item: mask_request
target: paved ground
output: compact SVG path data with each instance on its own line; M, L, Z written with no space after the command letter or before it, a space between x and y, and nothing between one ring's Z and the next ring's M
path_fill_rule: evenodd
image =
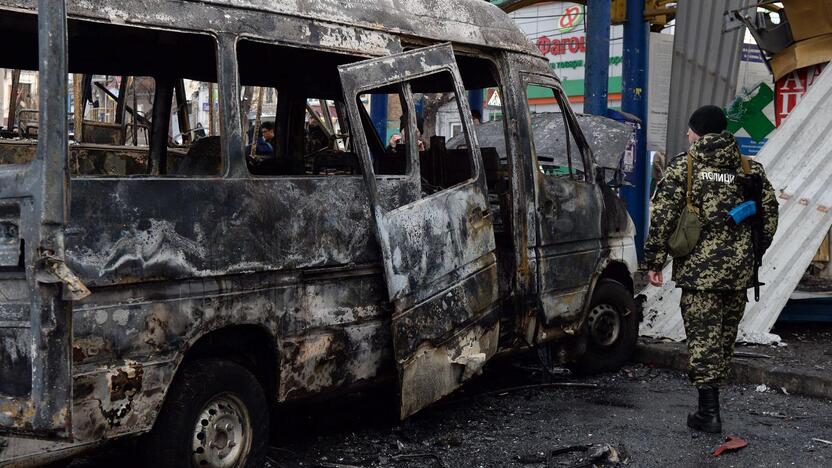
M746 346L749 351L756 351L751 348L757 348L758 352L772 356L778 365L790 367L808 375L822 375L828 377L832 377L832 323L779 323L773 328L772 333L778 334L786 345L773 347L763 346L756 347Z
M425 467L594 466L586 461L587 454L609 443L631 467L697 467L701 466L754 467L790 466L813 467L832 466L832 445L811 439L832 440L832 402L773 392L758 393L753 386L732 386L723 390L725 430L749 440L748 448L716 458L710 454L720 442L720 436L701 435L685 428L685 414L694 404L694 395L682 373L632 365L615 374L581 380L563 377L572 383L597 384L598 388L563 388L534 386L549 379L537 370L535 359L516 357L493 364L483 376L446 401L424 411L402 424L394 419L389 392L342 399L285 411L280 415L269 466L273 468L315 467L332 468L369 467ZM74 462L72 468L87 468L122 465L124 457L111 452ZM597 444L586 451L551 456L555 449L582 444ZM521 390L509 390L521 386L532 386ZM597 466L624 466L608 463Z

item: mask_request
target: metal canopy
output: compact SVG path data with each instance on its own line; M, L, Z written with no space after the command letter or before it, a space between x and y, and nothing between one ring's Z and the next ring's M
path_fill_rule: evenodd
M679 0L673 51L673 60L667 132L667 155L674 155L686 150L688 146L686 135L688 116L701 105L711 104L723 107L729 104L736 94L736 90L744 28L736 29L728 32L724 32L724 16L726 11L738 9L749 5L751 0L710 0L706 7L697 1Z

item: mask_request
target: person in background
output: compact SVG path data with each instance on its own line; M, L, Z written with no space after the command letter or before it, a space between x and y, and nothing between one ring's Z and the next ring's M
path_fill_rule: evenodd
M734 136L726 131L727 121L724 112L717 106L704 106L693 113L689 120L689 151L674 158L667 167L664 178L658 185L654 198L649 234L644 247L644 259L648 269L648 280L652 285L662 287L664 280L662 271L668 254L668 242L686 208L689 173L691 184L690 197L692 205L699 210L697 216L702 229L698 239L688 254L673 259L673 279L682 292L680 304L689 353L688 374L699 395L698 410L687 417L687 425L696 430L715 433L721 432L722 426L719 404L719 387L728 379L739 325L747 303L747 289L756 286L755 278L756 258L751 223L731 224L726 215L746 199L742 183L743 178L758 177L762 191L760 206L762 221L761 245L762 253L770 245L776 231L779 209L773 188L767 179L762 165L753 161L743 161Z
M405 144L407 137L407 130L408 132L406 116L402 115L400 118L400 132L391 136L386 149L388 153L396 153L399 145ZM422 138L422 129L423 121L419 118L417 121L417 132L416 136L418 143L418 151L420 152L425 151L426 146Z
M206 131L204 127L201 122L198 122L195 130L194 131L195 141L206 137L207 135Z
M274 123L270 121L266 121L261 123L261 136L258 142L258 150L262 142L269 146L263 148L270 154L273 153L275 134L275 128Z
M255 155L270 156L274 154L274 139L275 135L274 126L274 122L266 121L261 123L259 135L256 142ZM246 148L246 155L251 156L251 142ZM252 141L253 127L249 129L249 141Z
M306 144L305 153L310 154L329 147L329 140L319 121L315 116L308 114L308 116L305 128L305 140Z
M665 158L665 153L661 152L656 152L653 158L652 164L651 185L650 192L651 198L655 193L659 182L662 178L664 173L666 163Z

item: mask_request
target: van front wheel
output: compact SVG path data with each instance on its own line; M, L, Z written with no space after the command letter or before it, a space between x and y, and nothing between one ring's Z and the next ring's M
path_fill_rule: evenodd
M605 279L598 283L593 294L586 322L587 350L575 363L569 366L574 372L585 375L618 370L628 361L634 351L638 335L638 315L635 302L630 292L620 282Z
M230 361L210 359L188 363L177 375L152 432L148 437L149 449L146 453L152 460L152 466L167 468L195 467L218 468L258 468L263 466L268 442L269 430L269 410L263 389L254 375L244 367Z

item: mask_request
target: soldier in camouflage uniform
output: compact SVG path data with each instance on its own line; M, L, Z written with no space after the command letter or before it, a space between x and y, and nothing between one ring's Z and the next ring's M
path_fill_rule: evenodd
M733 135L725 131L727 123L723 110L714 106L704 106L691 115L688 134L692 159L692 203L700 209L701 234L693 250L686 257L674 258L672 280L683 290L680 304L687 337L689 356L688 376L699 392L699 410L688 416L688 426L708 432L721 432L721 420L719 412L718 386L728 378L738 328L747 300L747 289L753 286L754 259L750 224L731 225L726 222L727 213L745 200L738 178L744 175L740 153ZM668 254L667 243L678 222L686 203L687 177L687 156L683 153L670 162L654 197L649 235L644 248L649 281L658 287L663 284L662 270ZM750 173L761 175L763 183L763 251L770 245L777 226L778 206L774 191L760 164L750 160Z

